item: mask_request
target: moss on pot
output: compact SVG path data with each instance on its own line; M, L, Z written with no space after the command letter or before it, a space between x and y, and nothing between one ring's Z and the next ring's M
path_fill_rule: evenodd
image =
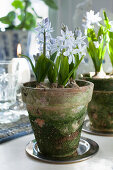
M83 79L94 83L94 90L92 100L89 104L88 109L88 113L91 124L91 128L98 131L105 131L103 132L109 131L113 131L113 79L112 77L108 78L91 78L85 75L83 75Z
M53 88L51 89L33 88L37 86L35 86L36 82L25 83L22 87L22 92L23 100L26 104L29 115L30 120L34 133L38 146L40 150L44 155L48 155L52 157L64 157L69 156L75 153L79 143L81 132L82 127L85 116L87 110L87 106L91 99L92 95L93 88L93 84L86 81L77 81L77 83L80 87L79 89L73 88Z

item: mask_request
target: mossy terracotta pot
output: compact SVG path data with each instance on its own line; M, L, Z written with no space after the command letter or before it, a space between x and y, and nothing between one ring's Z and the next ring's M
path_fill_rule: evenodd
M91 128L97 131L101 131L105 132L109 131L113 131L113 78L90 78L88 74L84 74L83 76L82 74L82 79L84 79L93 83L94 83L94 90L92 100L89 104L88 107L88 115L90 120L91 126Z
M21 87L23 100L26 104L27 109L29 114L29 118L33 129L36 141L40 151L43 155L46 155L52 157L64 157L69 156L76 153L76 150L78 146L81 134L81 131L83 123L87 109L88 103L91 101L93 89L93 83L85 81L80 80L77 80L77 84L81 87L79 89L71 88L51 88L53 89L47 88L46 89L40 88L35 88L36 86L36 82L31 82L23 84L22 89Z

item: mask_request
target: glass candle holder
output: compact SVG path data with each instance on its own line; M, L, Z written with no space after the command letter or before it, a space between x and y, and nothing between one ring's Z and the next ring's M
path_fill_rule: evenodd
M16 121L19 117L19 116L14 113L10 110L10 106L11 108L16 102L16 94L18 86L18 75L16 71L15 72L14 74L9 73L9 66L10 62L8 61L0 61L0 123L8 123Z

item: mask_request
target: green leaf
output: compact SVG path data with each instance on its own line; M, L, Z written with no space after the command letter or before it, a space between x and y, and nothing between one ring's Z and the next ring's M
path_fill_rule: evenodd
M113 39L113 32L109 32L109 35L108 33L110 40Z
M20 0L15 0L12 2L12 6L16 9L24 9L24 6L22 1Z
M89 47L87 47L87 50L93 62L95 69L96 72L99 72L101 68L102 64L102 60L100 59L99 58L99 51L95 46L93 42L94 41L90 41L89 43Z
M74 55L75 57L75 66L78 65L79 61L79 55L78 54Z
M55 83L57 78L57 71L55 67L56 66L51 66L48 71L48 78L50 83Z
M79 55L77 54L74 55L75 59L75 65L72 61L71 64L69 66L69 72L71 72L75 66L77 66L79 62ZM76 69L71 76L73 80L76 78Z
M32 14L28 12L26 14L26 20L25 25L27 29L27 25L29 28L34 28L36 25L36 19L33 14Z
M108 45L109 50L108 48L109 56L111 61L112 67L113 65L113 39L110 39L109 46Z
M72 70L73 71L69 72L68 76L66 78L63 83L64 87L66 85L69 79L72 75L77 69L82 60L83 60L84 56L83 55L79 61Z
M95 32L94 29L88 29L88 34L87 32L88 37L89 47L87 47L87 50L93 62L95 68L95 72L99 72L101 70L102 62L103 61L106 50L107 37L108 31L106 27L101 24L101 27L100 25L99 30L97 35L97 37ZM104 21L107 23L105 24L109 24L109 21L105 12L104 10L103 12L105 20L104 18ZM97 48L95 47L94 42L95 40L95 42L98 41L99 43L99 47ZM101 36L103 36L103 40L100 39Z
M61 61L62 56L60 55L59 55L56 60L56 63L55 64L58 71L59 69L59 68Z
M103 13L105 20L108 20L108 18L106 13L103 9Z
M103 61L106 50L105 36L104 36L103 40L100 44L98 49L99 51L99 58L101 61L102 62Z
M63 56L63 54L61 57L61 61L60 68L58 76L58 83L59 85L63 85L63 83L67 77L69 73L69 68L68 57L67 56Z
M46 69L47 65L47 60L46 59L42 54L41 57L40 55L38 59L35 67L35 71L37 76L37 82L39 83L43 81L44 81L45 78L47 73L46 71L47 67Z
M8 16L2 17L1 16L0 20L2 23L12 25L15 19L16 15L17 14L13 11L10 12L6 15Z
M57 52L53 53L50 57L50 58L54 63L55 57L56 59Z
M97 38L98 38L102 35L104 34L103 28L102 25L99 29Z
M75 66L75 65L72 61L70 65L69 63L69 72L71 72ZM76 78L76 70L71 76L73 80Z
M43 2L51 8L55 9L59 9L58 8L54 0L42 0Z
M18 18L21 22L23 19L24 15L22 14L20 15L18 15Z
M110 29L111 25L110 27L109 20L105 11L103 9L104 20L105 26L106 24L107 29Z
M25 55L20 55L26 58L30 63L33 71L35 75L36 79L38 83L43 82L45 78L48 73L48 71L52 65L52 68L55 66L53 62L49 59L47 58L42 54L42 55L38 57L36 63L34 68L34 66L31 59L27 56ZM57 72L55 73L56 68L54 71L55 75ZM50 73L53 74L53 73L54 72Z
M36 25L36 19L33 14L32 15L29 11L28 13L27 11L26 16L23 16L23 14L18 16L20 21L22 22L20 23L22 24L18 25L18 29L26 28L24 29L29 30L35 27Z
M69 63L69 72L73 70L72 69L74 68L74 63L72 61L70 65Z
M37 76L37 81L38 83L43 82L48 73L48 71L51 65L55 65L51 62L51 60L47 58L42 54L40 57L39 55L39 57L36 64L35 68L35 72Z
M102 57L102 62L104 58L106 52L107 46L105 46L102 51L101 55Z
M14 18L15 20L16 14L14 11L12 11L7 14L9 15L7 15L10 21L13 22Z
M11 25L12 23L7 16L5 17L1 17L0 20L3 24L7 24Z
M22 56L28 60L31 65L33 71L36 77L36 75L35 68L32 62L32 61L28 56L21 54L21 56Z
M55 83L57 78L58 71L56 65L54 65L52 64L49 69L48 72L48 78L50 82L51 83ZM56 57L57 53L57 52L53 53L50 57L50 59L53 63Z
M87 32L88 42L92 40L93 41L97 41L97 38L94 30L92 29L88 29Z

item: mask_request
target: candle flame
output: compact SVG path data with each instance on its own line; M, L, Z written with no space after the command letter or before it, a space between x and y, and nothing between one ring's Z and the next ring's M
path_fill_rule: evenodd
M21 49L21 45L20 42L17 46L17 56L20 57L21 57L22 47Z

